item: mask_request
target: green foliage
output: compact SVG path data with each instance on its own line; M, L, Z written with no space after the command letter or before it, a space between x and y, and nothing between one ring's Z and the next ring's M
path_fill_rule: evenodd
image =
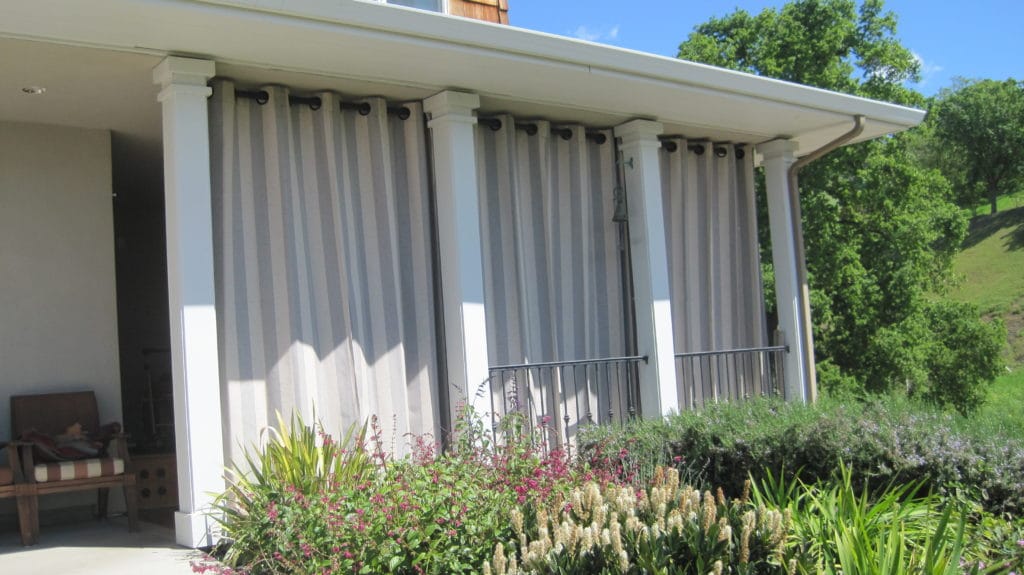
M913 392L948 385L951 380L935 381L942 376L943 359L954 353L973 363L963 369L988 378L963 380L964 391L952 394L931 394L925 396L965 411L977 406L978 391L995 376L989 366L999 360L998 330L988 329L980 320L978 312L961 308L955 316L961 328L987 336L977 341L958 339L954 348L946 327L932 320L940 311L954 306L934 302L927 294L944 289L954 253L965 235L967 225L960 211L944 199L949 191L938 172L918 170L907 158L906 151L897 139L874 145L852 178L833 167L847 151L830 158L803 179L808 217L807 227L808 263L815 306L817 351L825 366L821 384L824 389L881 392L907 389Z
M794 542L803 560L803 571L817 573L875 574L940 573L959 574L964 553L966 514L936 495L918 493L920 484L889 485L874 497L865 489L855 489L851 470L841 463L834 481L808 485L797 480L781 481L767 472L763 481L753 483L752 495L753 503L787 509L793 519Z
M928 301L929 294L941 294L949 287L951 262L966 234L966 217L951 201L954 193L940 171L919 166L920 138L903 135L842 148L806 167L800 176L804 231L814 325L815 348L821 386L832 393L854 394L908 390L965 412L977 406L982 387L992 379L990 364L999 360L991 344L997 333L962 309L953 311ZM896 16L883 10L882 0L821 0L793 0L777 10L769 7L755 17L741 10L699 26L680 47L680 57L838 91L911 105L923 105L923 98L903 84L916 78L918 63L896 37ZM762 262L771 262L766 210L760 189ZM962 368L963 380L942 373L950 354L973 364ZM937 315L955 316L958 328L952 332L934 321ZM932 389L950 390L961 380L964 387L951 393L926 393ZM955 335L968 332L982 336L978 342Z
M951 179L959 184L958 197L966 208L984 197L988 199L993 214L997 212L997 198L1001 195L1019 191L1024 184L1024 160L1018 152L1024 145L1024 83L1011 78L1004 81L989 80L969 81L961 79L953 88L942 90L931 109L929 120L934 126L933 147L941 147L949 151L938 162Z
M396 461L382 450L379 427L352 428L340 443L296 417L267 434L265 445L248 454L247 467L233 470L229 490L216 500L229 544L223 560L243 574L377 574L559 573L564 574L605 573L831 573L840 567L844 573L948 573L950 565L979 566L983 561L1003 573L1020 567L1024 551L1024 522L1011 523L983 511L977 502L1001 502L1004 510L1020 509L1024 453L992 442L987 451L949 430L949 417L898 406L884 423L869 407L833 407L827 422L813 408L762 401L690 415L685 426L679 420L645 422L626 429L605 428L601 439L583 450L592 455L597 444L607 447L604 458L570 462L558 451L543 455L520 417L507 417L497 436L470 415L462 420L451 452L437 456L427 438L416 438L413 456ZM746 479L737 485L738 500L683 486L677 469L655 468L648 478L637 473L638 462L660 459L690 472L688 478L740 480L740 468L781 461L784 471L806 462L797 480L792 472L765 471L752 492ZM700 448L682 460L683 435Z
M926 306L927 330L930 336L926 350L928 371L926 379L927 388L919 391L921 395L933 403L954 405L963 415L973 412L984 402L989 385L1004 369L1000 354L1006 340L1006 332L1001 321L996 320L987 323L979 322L977 309L972 305L947 301L936 301Z
M754 17L741 9L723 18L714 18L698 26L680 46L677 57L842 92L907 104L919 104L924 101L920 95L903 87L904 82L918 80L919 64L911 52L895 39L896 17L892 12L884 12L882 0L865 0L858 9L855 0L796 0L786 4L780 9L767 8Z
M289 427L278 413L278 428L267 428L264 448L254 452L246 452L245 465L228 470L228 489L216 499L215 506L220 512L218 519L232 543L224 559L230 565L246 564L255 572L273 572L279 547L295 546L306 526L316 535L323 531L315 525L319 507L306 514L288 508L282 521L287 527L281 531L276 521L279 515L278 506L288 500L338 489L353 489L366 484L373 478L375 467L363 444L365 428L351 427L339 443L319 434L314 427L305 425L300 416L295 414Z
M478 418L467 413L459 422L455 443L449 453L437 455L431 442L418 437L412 457L395 461L382 447L382 437L376 422L368 429L353 429L338 443L316 426L307 426L298 416L268 432L266 444L246 453L247 466L233 470L229 489L216 500L225 534L230 541L223 561L254 574L282 574L375 573L452 575L475 573L490 553L492 543L512 536L507 512L516 504L544 504L570 490L576 471L559 451L544 453L533 443L521 417L507 416L496 439Z
M729 492L738 492L751 473L761 474L764 470L787 482L797 477L808 483L831 480L844 462L849 468L855 489L867 488L873 493L891 484L921 482L929 492L943 493L963 487L982 495L985 508L996 513L1021 513L1024 509L1024 448L1016 441L995 435L959 417L907 400L840 402L825 399L813 406L754 399L740 404L722 404L697 412L682 413L663 421L642 421L623 428L603 428L588 430L581 443L581 457L594 469L619 463L618 454L635 460L666 461L679 467L686 476L705 486L721 486Z

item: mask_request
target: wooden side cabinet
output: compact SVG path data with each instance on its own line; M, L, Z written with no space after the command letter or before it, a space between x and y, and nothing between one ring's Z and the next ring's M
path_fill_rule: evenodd
M139 509L145 509L178 508L178 497L176 459L175 454L155 454L153 455L140 455L132 457L132 466L136 475Z

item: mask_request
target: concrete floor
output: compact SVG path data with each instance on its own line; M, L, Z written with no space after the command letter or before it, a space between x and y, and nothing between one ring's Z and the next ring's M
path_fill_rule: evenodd
M57 526L44 527L41 531L39 544L31 547L22 547L17 532L0 531L0 573L14 575L113 575L142 573L146 575L192 575L191 561L203 558L200 552L175 545L173 530L153 523L140 522L140 532L129 533L125 517L115 517L104 521L90 521Z

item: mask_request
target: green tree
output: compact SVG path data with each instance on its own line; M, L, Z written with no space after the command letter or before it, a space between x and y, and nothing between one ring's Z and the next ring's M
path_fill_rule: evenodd
M960 312L956 319L987 339L980 343L944 336L934 317L934 303L929 294L941 292L949 280L951 259L966 235L966 219L951 201L951 187L939 171L919 166L902 135L844 147L803 169L800 179L807 261L820 381L824 388L858 393L898 389L967 411L974 406L977 393L931 393L938 381L939 358L953 356L952 348L945 356L939 351L946 345L964 345L960 359L985 365L998 360L998 333L981 330L977 311ZM918 77L918 60L895 38L896 16L884 10L882 0L866 0L858 6L854 0L794 0L778 10L766 9L755 17L741 10L698 26L680 47L679 57L824 88L909 105L923 105L924 97L904 85ZM760 225L763 262L770 262L770 246L763 190L759 188L762 210ZM987 377L990 372L980 367L973 371Z
M897 20L895 14L884 11L882 0L866 0L858 7L853 0L794 0L778 10L769 8L754 16L740 9L722 18L713 18L697 27L679 47L678 57L765 76L847 93L909 105L921 105L925 101L921 95L905 87L904 82L919 80L919 63L910 50L901 45L895 36Z
M1024 157L1019 153L1024 146L1024 82L1010 79L1003 81L990 80L972 81L959 80L957 85L940 93L929 114L929 123L934 124L934 137L932 145L945 151L945 155L937 158L937 163L952 181L959 183L957 194L965 207L974 207L983 197L988 199L992 213L997 213L997 199L999 195L1015 192L1024 186Z

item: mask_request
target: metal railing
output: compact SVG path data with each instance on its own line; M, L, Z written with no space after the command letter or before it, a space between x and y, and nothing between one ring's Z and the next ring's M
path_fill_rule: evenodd
M784 359L788 346L770 346L763 347L683 353L675 354L677 384L682 392L680 409L698 408L710 403L739 400L760 395L782 395Z
M489 368L489 378L478 394L489 398L492 427L496 435L499 422L508 414L521 413L525 415L532 433L539 429L545 430L545 444L556 447L571 445L577 433L583 426L623 422L636 416L639 412L638 366L642 362L647 363L647 356L625 356L607 358L567 361L502 365Z

